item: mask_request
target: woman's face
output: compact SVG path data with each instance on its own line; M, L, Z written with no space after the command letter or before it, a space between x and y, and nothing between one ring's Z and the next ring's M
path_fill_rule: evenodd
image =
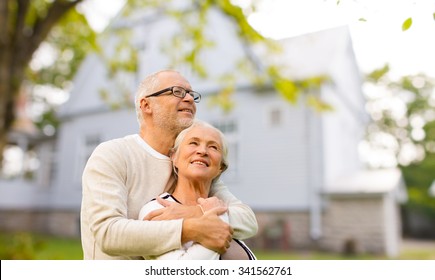
M221 173L222 151L222 142L219 134L215 129L207 127L198 126L191 129L185 136L180 145L178 152L174 158L174 163L178 170L178 174L179 178L184 177L190 180L201 181L209 183Z

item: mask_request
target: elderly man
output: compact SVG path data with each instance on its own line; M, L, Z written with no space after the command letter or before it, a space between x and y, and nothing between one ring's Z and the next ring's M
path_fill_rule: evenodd
M172 165L168 155L178 133L192 124L196 111L196 104L202 99L199 93L192 91L190 83L179 73L169 69L152 74L145 78L139 87L135 100L136 111L140 127L139 134L130 135L102 143L95 150L89 159L83 174L83 191L81 215L81 229L82 245L85 259L135 259L145 255L158 255L181 247L184 242L191 241L198 242L204 246L221 254L226 251L227 245L232 238L243 239L253 236L257 231L256 217L250 208L232 195L224 185L220 182L213 185L210 194L226 202L229 207L216 208L203 214L200 207L179 205L175 203L167 204L165 208L151 214L148 221L136 220L141 207L147 202L165 191L172 182ZM230 225L223 222L218 216L228 210Z

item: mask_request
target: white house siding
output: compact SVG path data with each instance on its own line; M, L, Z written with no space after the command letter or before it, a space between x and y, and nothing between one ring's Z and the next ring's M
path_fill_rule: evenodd
M293 106L283 101L277 93L255 93L251 91L236 92L234 99L236 106L228 115L221 113L219 108L206 109L199 107L197 114L198 118L211 122L232 118L236 121L239 129L238 134L239 150L238 175L236 179L226 181L232 192L255 209L262 210L283 210L308 209L308 195L306 186L307 174L307 148L305 138L306 127L303 116L305 110L303 106ZM275 128L270 123L270 111L277 108L282 110L282 123ZM206 97L203 104L207 104Z
M72 237L76 238L80 234L79 221L80 214L75 210L61 209L53 209L49 208L41 209L33 208L31 209L2 209L0 212L0 220L2 221L1 230L9 232L22 232L29 231L44 234L54 235L66 237Z
M138 132L138 125L134 109L114 111L101 109L104 111L94 114L73 116L74 118L63 122L59 135L59 152L57 161L59 168L58 175L55 179L53 185L55 189L52 200L53 206L59 207L68 205L79 210L81 199L81 176L88 157L98 143L91 147L86 148L86 138L95 136L99 138L99 143L111 139L120 137Z

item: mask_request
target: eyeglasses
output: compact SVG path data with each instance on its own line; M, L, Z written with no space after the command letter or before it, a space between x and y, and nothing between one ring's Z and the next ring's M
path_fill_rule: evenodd
M145 97L149 97L158 96L166 92L171 91L174 96L181 98L183 98L188 94L192 97L195 103L199 103L201 99L201 95L197 92L189 90L186 90L185 88L177 86L171 86L173 87L166 88L154 93L147 96Z

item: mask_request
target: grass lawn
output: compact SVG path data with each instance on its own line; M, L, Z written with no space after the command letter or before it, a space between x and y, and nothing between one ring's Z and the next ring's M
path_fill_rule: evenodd
M6 260L80 260L83 258L80 239L70 239L38 235L27 233L18 233L12 234L0 233L0 259ZM274 251L265 251L255 250L254 252L259 260L372 260L387 259L384 257L367 254L361 255L346 256L341 254L336 254L323 252L305 251L290 251L286 252ZM435 252L434 247L428 246L414 247L405 247L398 259L413 260L435 260Z
M70 239L46 236L27 233L18 233L12 234L0 233L0 259L5 260L7 259L14 260L79 260L83 259L83 255L80 240L76 239Z

